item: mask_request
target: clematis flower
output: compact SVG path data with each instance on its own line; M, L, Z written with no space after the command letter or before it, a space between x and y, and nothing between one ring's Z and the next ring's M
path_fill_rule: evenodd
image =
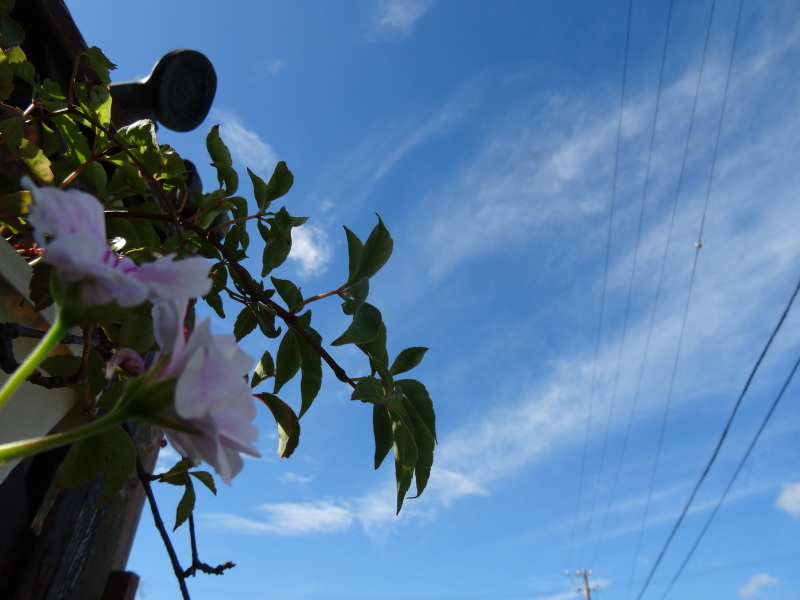
M138 265L128 258L119 256L108 247L102 204L91 195L77 190L61 190L50 187L36 187L28 177L22 179L23 186L31 190L34 200L28 215L28 222L32 225L34 240L45 249L42 261L54 266L56 275L63 284L81 283L81 301L88 306L99 306L114 301L121 307L137 306L147 300L157 303L169 299L187 299L204 295L210 290L212 283L208 276L209 265L201 256L178 260L173 256L165 257L153 262Z
M227 484L241 471L243 464L242 454L261 457L253 444L258 438L258 429L252 422L256 415L256 406L245 377L254 365L253 359L238 347L233 336L212 334L209 319L200 323L186 340L183 325L187 307L187 301L158 303L153 309L154 332L160 351L158 359L165 358L166 362L159 377L177 377L174 403L164 421L176 423L189 431L165 428L166 436L178 452L195 462L204 461L211 465Z

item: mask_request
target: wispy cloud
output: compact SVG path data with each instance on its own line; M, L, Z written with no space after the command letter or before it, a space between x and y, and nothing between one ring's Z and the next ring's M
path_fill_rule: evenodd
M311 483L313 479L312 477L304 476L291 472L285 472L279 477L279 481L283 483L287 483L306 484Z
M536 111L516 110L495 122L475 158L423 198L414 217L414 247L421 250L413 266L416 280L420 269L428 268L435 279L466 272L474 283L476 259L498 256L507 264L540 271L544 283L580 274L580 287L600 293L602 263L589 274L576 262L599 254L604 247L616 131L615 104L599 97L565 100L552 96ZM799 146L793 135L800 127L794 102L752 131L752 116L764 112L761 80L767 71L763 56L754 53L738 63L729 101L737 108L729 113L715 176L712 204L690 314L689 333L683 345L672 409L686 407L693 398L734 393L731 364L746 366L774 317L765 317L785 301L799 254L794 231L800 224L791 187L800 184L798 176L786 179ZM600 347L596 364L589 347L554 358L544 379L525 375L529 365L504 365L503 378L514 385L498 385L491 395L504 401L492 406L488 398L480 415L443 438L436 465L472 484L448 493L447 501L492 490L495 484L542 460L567 440L582 439L595 369L594 415L607 415L613 397L624 398L627 409L636 389L641 350L653 335L635 417L640 420L659 416L666 398L693 258L711 147L691 147L705 158L694 157L687 167L678 220L654 327L650 329L651 302L632 306L626 338L627 368L615 383L621 313ZM686 73L664 89L657 138L660 143L651 168L648 213L642 231L636 287L654 296L683 147L696 74ZM642 181L622 177L614 228L615 251L609 264L609 295L614 304L623 307L630 274ZM641 147L646 147L655 96L642 90L627 98L624 137L635 150L623 157L622 172L643 171ZM693 144L714 137L724 79L724 65L707 66ZM536 263L540 251L571 256L571 260L551 259L557 266ZM621 431L627 414L618 407L610 423L612 433ZM749 167L758 152L776 159L756 172ZM770 197L754 211L753 197ZM709 347L715 348L715 360L708 364ZM771 61L780 58L772 47ZM509 338L505 329L496 335Z
M412 31L414 26L435 4L435 0L379 0L376 7L372 21L373 31L373 39L385 39L386 34L407 35Z
M800 517L800 482L795 483L790 483L785 485L776 502L776 506L794 516Z
M238 116L229 111L218 108L212 108L210 116L211 120L219 122L220 128L220 136L228 147L239 169L249 168L260 174L270 174L278 160L278 156L274 149L255 132L246 128L242 123Z
M316 534L341 532L349 528L354 519L352 510L337 503L326 501L318 501L309 503L287 503L265 504L258 507L256 511L262 514L261 518L247 518L227 513L204 513L200 515L201 522L208 528L217 531L255 535L271 534L285 536L311 535Z
M333 248L325 231L314 225L307 224L292 230L292 246L289 259L299 264L301 275L306 277L320 275L326 271L333 257Z
M737 590L738 595L742 597L749 597L755 594L762 586L773 586L779 584L778 579L766 573L760 573L751 577L747 584Z
M261 80L275 75L283 69L286 64L285 59L272 59L270 60L262 61L257 64L255 68L255 80Z

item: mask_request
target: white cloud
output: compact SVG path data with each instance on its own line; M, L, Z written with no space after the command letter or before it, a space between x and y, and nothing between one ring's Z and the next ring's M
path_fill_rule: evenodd
M778 579L766 573L761 573L751 577L747 584L737 590L738 594L742 597L749 597L756 593L760 587L767 585L773 586L779 584Z
M313 479L312 477L304 476L291 472L286 472L279 477L279 481L283 483L289 483L306 484L310 483Z
M210 529L218 531L257 535L270 534L286 536L308 535L324 533L334 533L347 530L353 522L354 515L351 509L340 504L326 501L319 501L308 503L286 503L266 504L259 506L257 510L265 515L262 519L250 519L227 513L206 513L199 515L204 525Z
M274 149L255 132L246 128L237 116L225 109L213 108L211 112L211 119L217 121L220 126L220 136L229 149L234 159L234 166L241 171L246 167L260 174L271 174L278 160L278 156Z
M784 510L794 516L800 516L800 482L796 483L786 484L783 489L776 502L776 506Z
M258 80L273 76L283 69L286 63L285 59L273 59L260 63L256 68L256 80Z
M333 248L328 239L326 232L317 226L306 224L292 230L292 247L288 258L300 264L300 275L307 276L320 275L326 271L333 257Z
M373 25L376 29L405 35L411 32L416 22L435 5L433 0L380 0L374 15Z

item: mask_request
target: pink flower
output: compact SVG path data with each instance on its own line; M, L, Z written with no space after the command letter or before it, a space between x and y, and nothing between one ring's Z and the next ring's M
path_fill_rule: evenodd
M212 283L208 276L209 266L203 258L197 256L177 261L173 255L153 262L138 265L128 258L118 256L107 244L103 207L95 197L77 190L61 190L50 187L36 187L26 176L21 183L31 190L35 201L28 214L28 221L32 226L34 240L45 249L42 261L54 266L57 277L65 284L82 282L81 299L88 306L99 306L114 301L122 307L136 306L147 300L157 303L169 299L187 299L205 295L210 290Z
M243 464L242 454L261 457L253 444L258 438L258 429L252 422L256 415L256 406L245 377L254 365L253 359L238 347L233 336L212 334L209 320L202 321L186 341L183 326L187 306L187 301L161 303L152 308L156 340L160 348L159 358L167 357L162 377L177 377L173 414L168 417L194 431L190 433L166 428L167 438L178 452L196 462L204 461L211 465L227 484L241 471Z

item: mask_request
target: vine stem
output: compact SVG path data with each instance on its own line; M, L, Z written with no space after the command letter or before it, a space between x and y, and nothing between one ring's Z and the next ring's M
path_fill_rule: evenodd
M22 384L50 354L67 331L67 325L59 311L50 329L37 346L9 378L0 390L0 411L13 395Z
M168 532L161 517L149 478L150 476L144 468L141 460L137 454L136 461L137 473L140 481L145 491L153 516L154 522L168 553L173 570L178 582L183 600L191 600L184 576L184 572L181 566Z
M0 445L0 464L12 460L37 454L67 445L108 430L125 421L129 416L127 410L113 410L99 418L68 431L54 434Z
M178 224L182 224L187 228L202 236L219 251L221 255L240 277L246 286L251 297L264 305L300 335L330 367L337 379L355 388L355 384L345 371L329 354L298 320L297 316L279 305L271 299L272 292L265 292L253 279L247 270L234 259L228 249L221 243L208 235L207 231L193 223L178 218ZM104 214L108 217L137 218L166 221L173 221L168 215L153 213L138 213L121 210L107 210Z
M336 295L341 295L343 291L343 287L329 292L319 294L308 298L304 300L296 306L289 311L292 314L296 314L304 307L308 304L312 302Z

